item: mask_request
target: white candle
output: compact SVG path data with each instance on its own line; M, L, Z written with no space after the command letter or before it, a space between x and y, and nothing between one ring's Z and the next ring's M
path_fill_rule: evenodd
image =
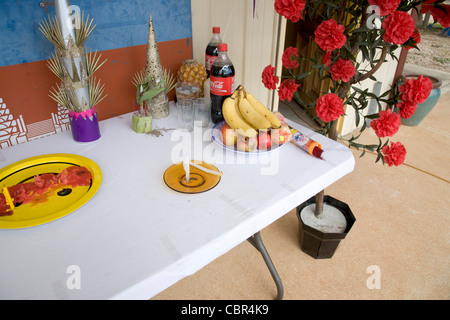
M190 179L190 162L189 155L186 155L183 161L183 165L185 173L185 178L188 183Z

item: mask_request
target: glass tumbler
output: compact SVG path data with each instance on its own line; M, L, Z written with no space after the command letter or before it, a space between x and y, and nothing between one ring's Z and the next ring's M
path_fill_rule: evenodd
M179 124L179 128L187 131L191 131L193 130L194 122L194 110L193 101L191 100L179 100L176 104L177 108L178 120Z
M177 83L175 87L175 89L177 101L184 100L192 100L198 98L199 94L199 88L198 86L194 84L184 83Z
M206 103L204 98L198 98L193 101L194 107L194 124L197 126L207 127L209 125L210 119L210 108L209 104Z

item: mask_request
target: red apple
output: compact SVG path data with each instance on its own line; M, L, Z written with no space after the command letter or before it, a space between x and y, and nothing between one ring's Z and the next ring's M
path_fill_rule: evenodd
M266 131L259 131L259 133L257 139L257 148L260 150L267 150L271 148L272 144L272 140L270 134Z
M239 151L252 152L256 149L257 145L257 137L254 137L250 138L240 134L237 134L237 150Z
M226 122L222 127L221 129L222 139L224 144L228 146L234 146L236 143L237 139L236 135L235 130L230 127Z

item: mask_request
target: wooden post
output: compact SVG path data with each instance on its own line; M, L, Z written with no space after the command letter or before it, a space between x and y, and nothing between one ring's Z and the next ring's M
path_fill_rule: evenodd
M316 195L315 211L314 213L316 218L321 218L323 214L323 210L324 194L324 190L323 190L317 194Z

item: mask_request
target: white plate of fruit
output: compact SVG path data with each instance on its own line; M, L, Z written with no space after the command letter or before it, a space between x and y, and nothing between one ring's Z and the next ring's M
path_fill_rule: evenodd
M222 113L225 120L214 125L212 132L212 139L218 144L226 149L238 152L251 153L267 152L278 148L291 139L291 131L284 117L279 112L273 113L240 85L231 96L226 99L222 106Z
M232 129L224 120L214 125L212 132L212 140L224 148L235 152L250 153L268 152L278 148L290 139L290 133L288 130L288 138L286 132L280 133L279 129L260 130L255 137L246 137L245 135L237 133L238 130ZM280 142L280 136L283 142Z

